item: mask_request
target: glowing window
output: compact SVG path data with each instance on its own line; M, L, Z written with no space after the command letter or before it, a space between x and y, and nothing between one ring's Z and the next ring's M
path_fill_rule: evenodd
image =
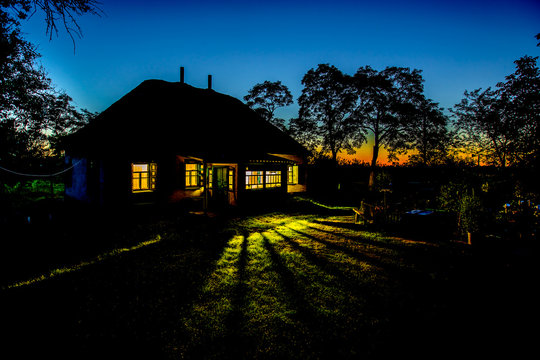
M234 189L234 170L233 168L229 168L228 171L228 189L231 191L235 190Z
M246 171L246 189L263 189L264 187L264 172L262 171L248 171L250 170Z
M265 187L268 188L281 187L281 171L266 171L266 180Z
M288 184L298 184L298 165L289 165L288 168Z
M202 186L202 168L201 164L191 163L189 163L184 166L186 167L185 178L186 187L198 187Z
M157 168L157 164L153 163L132 163L132 192L154 191L156 187Z

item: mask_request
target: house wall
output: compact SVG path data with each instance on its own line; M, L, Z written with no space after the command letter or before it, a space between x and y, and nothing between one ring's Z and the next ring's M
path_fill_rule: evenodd
M306 192L307 190L307 188L305 184L288 184L287 187L287 192L290 193L295 193Z
M202 200L204 195L204 186L196 187L186 188L185 173L185 165L189 160L188 158L180 156L174 156L174 158L171 162L172 165L171 170L168 174L162 175L168 177L169 181L168 182L165 178L161 180L162 189L164 184L168 189L165 195L166 201L170 203L176 203L187 199L198 200Z
M66 157L66 162L74 165L70 178L66 183L66 196L78 200L96 204L119 205L149 203L171 203L178 202L188 199L201 202L202 207L206 201L210 206L223 203L234 205L244 202L263 202L276 200L289 192L301 192L306 190L304 171L299 173L299 184L288 185L287 164L279 162L239 163L206 163L207 169L213 169L213 174L219 168L226 168L234 173L234 186L232 190L227 189L219 195L216 188L210 188L205 198L204 187L185 188L185 163L196 159L177 156L168 156L160 158L136 158L130 159L110 158L103 160L80 158ZM132 163L145 163L153 162L157 164L156 190L149 192L132 192ZM252 170L281 171L281 186L276 188L258 189L246 189L246 168Z
M298 168L298 183L296 184L287 184L287 192L290 193L295 193L306 192L307 190L307 173L305 167L305 165L299 164L297 164Z
M79 201L91 203L96 203L103 204L104 201L105 175L104 165L102 161L85 158L79 158L66 156L66 164L73 164L73 167L71 171L67 173L65 184L65 194L68 198Z
M67 165L74 165L71 171L67 173L66 178L65 195L70 198L75 200L87 202L89 200L87 192L87 158L78 158L66 156L65 161Z

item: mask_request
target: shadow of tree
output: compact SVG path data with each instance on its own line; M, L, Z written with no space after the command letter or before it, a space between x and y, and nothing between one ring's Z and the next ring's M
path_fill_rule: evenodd
M108 259L79 271L17 289L1 290L3 325L12 332L0 340L10 346L19 346L21 358L34 349L42 355L54 353L57 358L115 357L126 358L345 358L383 358L420 352L438 354L458 337L446 328L451 325L468 324L468 315L474 314L478 306L459 314L466 306L456 306L469 292L476 295L475 278L468 279L468 255L462 248L450 249L443 246L366 234L355 227L346 230L335 217L293 216L271 214L230 221L161 219L158 228L164 240L155 245ZM420 336L423 348L416 348Z

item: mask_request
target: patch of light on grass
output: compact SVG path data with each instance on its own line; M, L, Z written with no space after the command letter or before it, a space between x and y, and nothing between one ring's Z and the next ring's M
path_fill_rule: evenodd
M43 274L37 277L28 280L15 283L6 287L9 289L30 285L46 280L50 279L57 276L66 274L80 270L86 267L103 261L110 258L123 254L123 253L133 251L156 243L161 241L161 236L157 235L153 240L145 241L138 244L134 246L129 248L125 248L115 249L109 252L100 255L93 259L89 261L85 261L73 266L60 268L52 270L49 274Z
M247 287L246 300L246 317L249 326L255 328L257 332L266 336L276 336L276 334L271 334L272 327L266 328L267 324L286 323L291 323L290 315L294 312L287 300L287 296L284 292L279 274L276 271L276 266L269 251L269 246L266 242L268 241L266 236L260 233L251 234L249 245L247 249L249 260L246 266L246 283Z
M198 301L194 304L189 317L183 319L183 323L193 339L199 339L203 337L208 337L212 339L222 336L226 333L226 319L233 310L235 291L240 281L240 261L245 241L247 241L244 236L238 235L231 238L228 242L221 256L216 263L215 269L210 275L203 287Z

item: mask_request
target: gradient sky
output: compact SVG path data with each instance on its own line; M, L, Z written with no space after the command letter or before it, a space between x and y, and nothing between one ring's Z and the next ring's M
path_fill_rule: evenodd
M114 1L102 0L103 17L85 16L78 19L84 36L76 41L75 52L70 37L62 31L50 41L45 34L45 25L42 14L37 13L22 26L26 39L38 46L38 52L42 54L41 62L57 88L65 90L79 107L98 112L103 110L146 79L179 80L179 66L185 66L185 82L197 87L206 87L207 75L213 74L213 89L240 99L257 83L280 80L290 89L296 99L302 93L301 79L306 72L321 63L330 63L351 76L361 66L369 65L380 71L387 66L402 66L423 70L426 95L447 109L459 102L464 91L493 86L515 70L513 61L524 55L540 56L534 35L540 32L540 0L445 1L317 1L272 0L268 1L164 1ZM294 104L276 114L286 119L297 116L298 106Z

